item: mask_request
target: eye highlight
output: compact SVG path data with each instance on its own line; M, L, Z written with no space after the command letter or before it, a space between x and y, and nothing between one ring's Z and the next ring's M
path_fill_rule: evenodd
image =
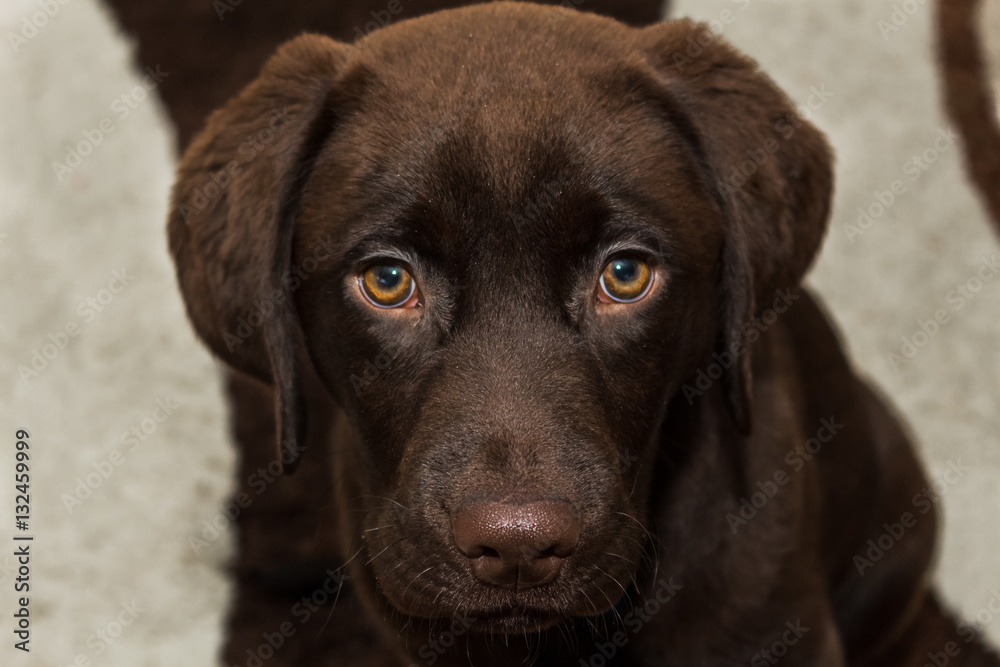
M411 307L416 305L415 292L416 284L411 274L403 266L388 264L377 264L369 267L359 276L358 281L362 292L366 299L373 305L380 308L395 308L407 306Z
M640 260L624 258L620 258L611 261L605 267L599 279L600 290L598 294L598 299L604 302L630 303L640 300L647 294L652 283L653 274L648 264Z

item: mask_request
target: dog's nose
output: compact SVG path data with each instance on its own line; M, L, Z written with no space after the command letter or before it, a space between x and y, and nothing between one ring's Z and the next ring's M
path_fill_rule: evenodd
M453 536L460 551L470 559L474 575L482 582L513 590L541 586L555 579L564 561L573 551L580 538L580 519L568 503L556 501L537 501L519 504L496 502L484 502L468 505L452 515Z

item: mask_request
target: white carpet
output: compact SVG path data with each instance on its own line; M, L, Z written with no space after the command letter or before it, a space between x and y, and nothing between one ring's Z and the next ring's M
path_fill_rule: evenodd
M156 100L142 93L143 74L131 69L130 47L95 0L70 0L15 52L10 40L39 9L38 0L5 0L0 6L0 344L5 379L0 388L0 544L11 545L10 506L14 429L32 430L32 652L28 656L12 649L13 558L5 545L0 552L0 665L86 665L135 667L215 664L229 588L220 569L233 545L227 532L196 557L186 539L216 515L230 488L234 457L227 443L216 367L188 329L165 249L163 225L174 157L168 128ZM970 468L942 499L945 529L937 577L948 599L974 618L1000 586L1000 277L985 284L958 312L948 293L974 276L982 257L1000 253L960 168L956 147L945 148L913 183L911 157L931 148L943 127L930 51L930 11L927 3L884 38L878 20L890 21L895 0L680 0L674 14L706 19L732 16L723 34L751 54L800 103L807 103L813 87L831 94L812 116L837 150L838 193L831 233L811 282L823 293L859 366L893 397L918 437L933 475L942 475L952 461ZM897 373L887 357L941 308L950 319ZM897 179L907 188L853 244L844 230ZM51 163L67 161L66 148L88 136L100 143L60 180ZM990 34L1000 55L1000 0L990 0ZM51 356L37 376L20 377L17 366L31 367L35 351ZM1000 621L987 611L985 630L1000 643ZM67 496L88 496L68 510ZM157 411L157 400L177 408ZM133 427L143 438L123 437Z
M159 105L149 96L142 100L141 76L131 68L131 46L113 30L109 17L94 1L71 0L14 55L6 34L22 27L21 16L39 11L36 3L5 0L0 8L0 207L0 267L0 347L3 351L4 379L0 395L0 487L3 491L0 565L9 566L10 524L13 430L22 426L31 430L33 465L32 653L28 657L13 649L10 639L13 598L11 576L0 568L1 665L63 666L84 656L95 665L211 665L217 650L229 587L219 571L232 537L228 534L198 559L186 539L226 496L235 459L226 441L219 384L213 363L189 330L167 255L164 224L173 166L172 141ZM31 367L33 354L73 323L78 329L41 372L22 381L17 365ZM67 162L65 147L85 140L84 130L101 141L60 183L51 162ZM162 423L153 422L158 399L179 404ZM141 610L126 628L117 625L132 618L122 607L134 603ZM91 495L68 511L63 494L84 496ZM125 284L110 282L122 270L135 279ZM121 438L134 426L145 439ZM114 471L104 480L94 466Z

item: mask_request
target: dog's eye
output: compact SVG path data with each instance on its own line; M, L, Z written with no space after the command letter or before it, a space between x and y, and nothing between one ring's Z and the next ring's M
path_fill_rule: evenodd
M366 269L359 278L361 290L367 299L374 305L381 308L395 308L408 305L414 295L416 285L410 273L402 267L397 265L375 265Z
M607 264L599 280L601 290L597 296L601 301L608 302L629 303L637 301L646 295L652 283L652 272L648 264L640 260L620 258L612 261Z

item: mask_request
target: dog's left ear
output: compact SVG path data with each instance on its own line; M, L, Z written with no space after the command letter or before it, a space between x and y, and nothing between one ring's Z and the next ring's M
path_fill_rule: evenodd
M720 345L737 359L724 376L729 407L736 424L743 433L750 433L752 384L747 324L787 290L797 288L818 251L827 227L833 185L831 153L821 132L799 116L786 96L759 69L757 64L711 33L707 25L684 20L660 24L640 31L641 47L656 79L670 99L675 123L695 150L707 185L723 212L726 227L719 287L723 313Z
M287 471L293 469L305 444L305 409L300 387L299 364L306 358L299 321L292 300L289 277L296 212L302 185L334 124L332 97L336 82L343 72L350 47L322 36L304 35L283 45L265 65L259 76L224 107L214 113L180 160L168 225L169 243L189 316L202 341L231 366L271 385L274 389L279 459Z

